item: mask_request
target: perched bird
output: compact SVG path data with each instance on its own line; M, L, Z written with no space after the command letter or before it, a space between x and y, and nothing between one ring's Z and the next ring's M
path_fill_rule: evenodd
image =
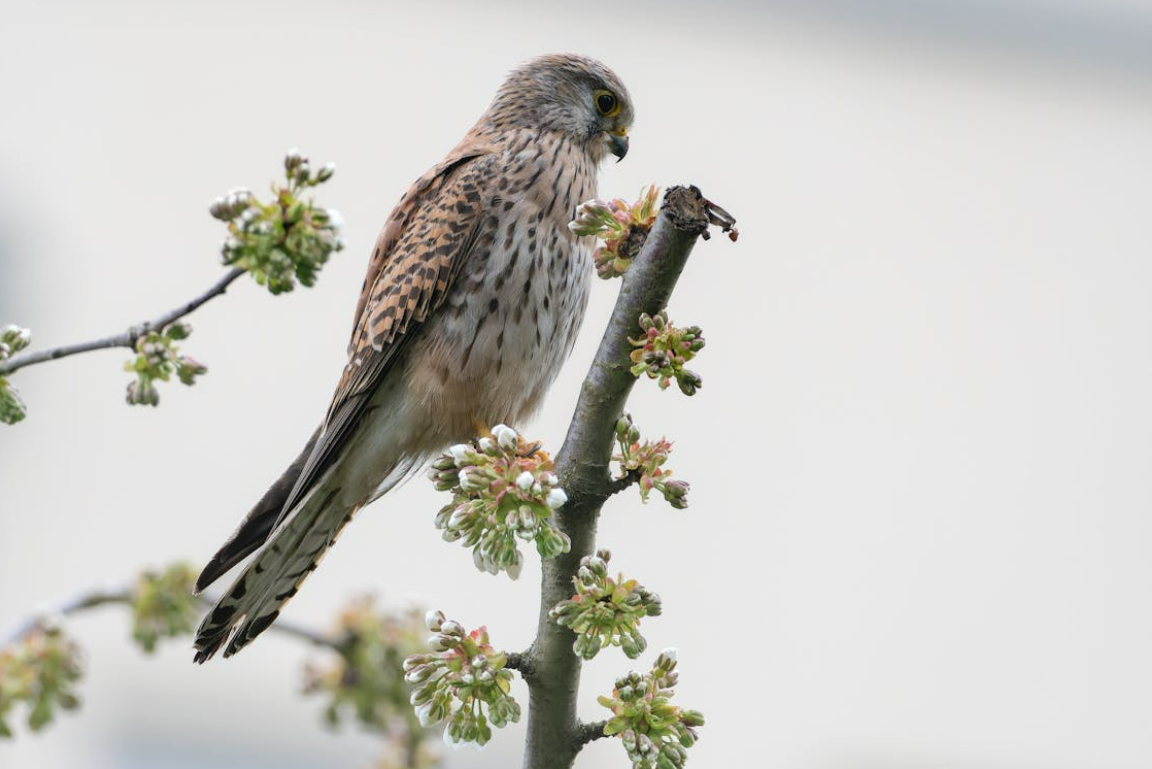
M195 586L198 593L253 552L259 552L204 619L195 638L196 662L205 662L223 647L225 658L237 652L269 626L358 509L376 499L446 446L486 433L490 424L522 424L536 409L571 349L585 312L591 272L591 238L577 238L567 227L580 203L596 195L598 167L609 153L623 159L634 114L627 90L616 75L599 61L577 55L555 54L534 58L512 71L483 115L452 151L413 184L390 215L373 248L357 309L346 364L325 419L296 459L264 495L203 570Z

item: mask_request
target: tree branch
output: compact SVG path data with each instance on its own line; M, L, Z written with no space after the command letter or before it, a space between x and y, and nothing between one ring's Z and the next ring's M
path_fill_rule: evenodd
M112 604L131 605L134 599L133 590L129 587L110 589L95 589L79 593L68 599L38 612L18 625L7 635L0 639L0 648L15 644L43 625L46 619L57 615L68 616L104 605ZM274 623L274 631L338 652L343 651L343 644L340 639L336 639L311 629L285 621ZM200 595L195 598L202 606L207 607L214 605L216 600Z
M126 604L131 602L131 591L127 588L116 588L112 589L95 589L79 593L68 599L39 611L33 616L24 620L0 640L0 648L15 644L43 625L46 618L57 616L66 616L103 605L116 603Z
M641 471L637 469L633 469L628 471L623 477L611 479L606 487L606 496L612 496L620 492L625 490L639 481L642 475Z
M506 667L519 672L523 678L527 681L535 676L535 669L529 652L523 653L511 652L507 654Z
M581 662L572 649L575 634L551 620L548 612L560 601L570 596L581 558L594 553L596 525L601 505L617 489L608 472L615 427L636 378L630 373L630 338L639 330L638 318L642 313L655 314L664 308L697 238L706 231L714 208L695 188L675 187L667 191L661 213L641 250L625 274L618 299L583 387L564 443L556 459L556 470L569 501L557 513L557 524L572 540L571 552L543 562L541 596L537 635L530 652L536 675L528 681L530 690L524 769L569 769L584 742L585 729L576 718L576 704Z
M576 746L578 750L588 743L604 737L604 729L609 721L603 720L598 722L586 723L581 722L578 726L576 732Z
M24 367L95 350L121 347L134 348L138 338L152 330L158 330L189 314L208 301L224 293L230 284L246 271L241 268L234 268L205 292L184 304L167 312L152 320L136 325L121 333L94 340L41 350L20 353L0 362L0 375L9 374Z

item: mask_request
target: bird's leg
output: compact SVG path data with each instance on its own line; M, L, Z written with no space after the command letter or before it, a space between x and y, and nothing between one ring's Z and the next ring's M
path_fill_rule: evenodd
M482 419L478 419L475 423L475 427L479 438L486 438L495 439L486 421Z

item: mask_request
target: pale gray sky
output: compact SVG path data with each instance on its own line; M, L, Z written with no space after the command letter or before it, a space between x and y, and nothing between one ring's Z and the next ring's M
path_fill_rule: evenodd
M290 145L340 167L320 198L345 214L349 247L325 269L316 288L277 298L245 283L196 314L185 350L211 367L195 389L167 386L156 411L124 406L123 352L94 354L18 373L30 417L0 434L0 627L82 586L121 580L143 565L208 557L321 419L338 372L369 245L397 196L471 125L510 66L541 51L575 50L602 58L628 83L638 110L629 158L604 170L602 192L630 197L645 183L693 182L740 218L740 243L716 239L698 246L670 310L675 320L704 326L703 390L692 400L641 382L631 406L641 429L676 440L672 467L694 485L689 511L614 499L600 527L615 563L663 595L666 612L645 627L651 648L680 647L680 700L708 716L690 765L834 769L1131 769L1152 765L1148 540L1152 534L1152 383L1148 181L1152 176L1152 13L1145 2L1018 2L887 4L873 14L847 3L608 4L152 3L8 2L0 35L5 111L0 123L0 323L21 322L45 345L113 331L174 304L217 279L220 226L205 213L210 199L236 185L263 187ZM127 618L113 608L70 625L89 650L84 709L40 735L0 744L0 766L22 769L365 766L374 742L323 731L318 703L296 697L305 650L271 634L236 658L196 668L180 643L147 660L127 645ZM375 589L390 605L433 604L468 625L488 624L496 644L521 649L535 630L538 570L532 559L518 583L477 574L463 548L443 543L431 523L442 498L419 479L364 511L285 613L296 621L324 624L351 593ZM529 433L557 447L617 286L599 281L576 353ZM518 765L522 729L450 756L455 769ZM585 668L582 715L599 717L594 697L635 664L606 653ZM579 759L583 768L628 765L619 744L601 740Z

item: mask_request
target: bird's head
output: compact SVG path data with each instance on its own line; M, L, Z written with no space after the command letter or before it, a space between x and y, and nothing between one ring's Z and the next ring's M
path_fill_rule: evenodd
M627 90L614 72L597 60L573 54L548 54L531 59L514 69L498 92L489 111L490 120L498 127L530 128L564 132L584 144L592 157L598 162L610 152L621 160L628 150L628 132L633 120L633 107Z

